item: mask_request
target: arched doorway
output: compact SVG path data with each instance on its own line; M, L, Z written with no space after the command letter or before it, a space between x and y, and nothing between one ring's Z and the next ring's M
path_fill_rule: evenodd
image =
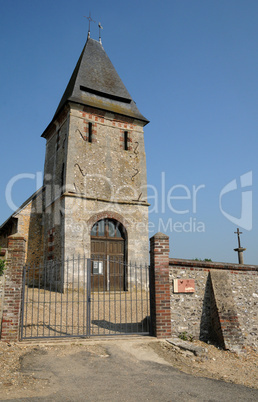
M91 278L92 290L110 290L119 291L126 290L127 286L126 263L126 235L125 230L122 224L115 220L106 218L100 220L93 225L91 232L91 255L92 263Z

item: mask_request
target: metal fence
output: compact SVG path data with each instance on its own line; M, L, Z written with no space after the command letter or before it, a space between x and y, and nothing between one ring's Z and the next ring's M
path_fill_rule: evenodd
M78 257L62 262L50 262L44 266L38 267L25 267L23 277L23 292L21 322L21 339L42 338L103 336L131 334L150 334L149 281L149 267L132 264L125 264L118 259L102 258L87 259Z

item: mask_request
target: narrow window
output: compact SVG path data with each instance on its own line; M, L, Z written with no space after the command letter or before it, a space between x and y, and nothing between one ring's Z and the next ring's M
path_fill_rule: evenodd
M91 143L92 143L92 123L88 123L88 142Z
M56 150L58 150L60 146L60 130L58 130L56 138Z
M128 150L128 133L126 130L124 133L124 150Z

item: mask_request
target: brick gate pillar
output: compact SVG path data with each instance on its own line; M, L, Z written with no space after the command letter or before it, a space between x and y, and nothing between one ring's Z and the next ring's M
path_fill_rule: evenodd
M25 262L25 250L26 240L19 234L8 236L8 251L7 268L5 272L5 283L3 303L3 311L1 333L1 340L7 342L14 342L19 340L20 314L21 308L22 286L22 281L23 269Z
M170 298L169 266L169 237L161 233L158 233L150 239L150 281L151 303L151 315L153 335L159 338L171 337L171 321Z

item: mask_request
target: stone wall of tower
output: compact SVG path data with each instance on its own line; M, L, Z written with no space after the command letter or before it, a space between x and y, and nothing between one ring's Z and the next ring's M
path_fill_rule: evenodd
M62 259L63 242L62 227L63 217L62 194L65 188L66 162L67 146L67 142L69 127L69 112L66 108L55 122L50 129L47 137L45 163L44 174L44 209L43 213L44 241L44 259L45 261Z
M148 263L149 258L148 243L148 206L132 204L114 204L98 201L90 200L83 198L79 199L77 196L67 196L65 199L65 206L66 212L64 221L65 243L65 257L68 258L74 255L81 255L85 254L86 257L90 257L90 232L93 225L96 221L105 218L115 219L122 223L126 230L128 239L127 247L128 251L128 261L137 262L137 264L143 264Z
M128 260L144 263L148 263L148 215L146 169L143 130L143 124L138 121L112 113L72 104L53 126L48 134L46 148L46 156L44 176L44 186L45 190L43 219L44 231L44 251L45 261L67 258L78 254L90 257L90 232L94 223L104 217L116 219L123 224L127 232L128 239L127 248ZM127 150L124 149L124 135L127 131ZM89 130L93 133L89 142Z
M88 197L102 199L109 201L146 201L147 194L146 179L146 163L144 146L143 127L141 123L129 118L91 108L82 107L73 105L70 112L69 139L68 143L67 166L67 175L66 179L67 189L78 194L84 194ZM128 150L124 150L124 133L127 132L128 138ZM89 124L92 124L92 142L88 142L88 136Z
M64 226L64 245L66 258L74 254L85 254L90 257L90 231L94 223L102 217L116 218L126 227L128 239L128 259L140 263L148 263L148 213L146 175L146 167L143 132L143 125L129 118L90 108L82 107L73 105L70 112L69 136L67 153L66 192L64 196L65 209ZM124 131L128 132L128 150L124 149ZM92 126L92 143L88 139L89 122Z

